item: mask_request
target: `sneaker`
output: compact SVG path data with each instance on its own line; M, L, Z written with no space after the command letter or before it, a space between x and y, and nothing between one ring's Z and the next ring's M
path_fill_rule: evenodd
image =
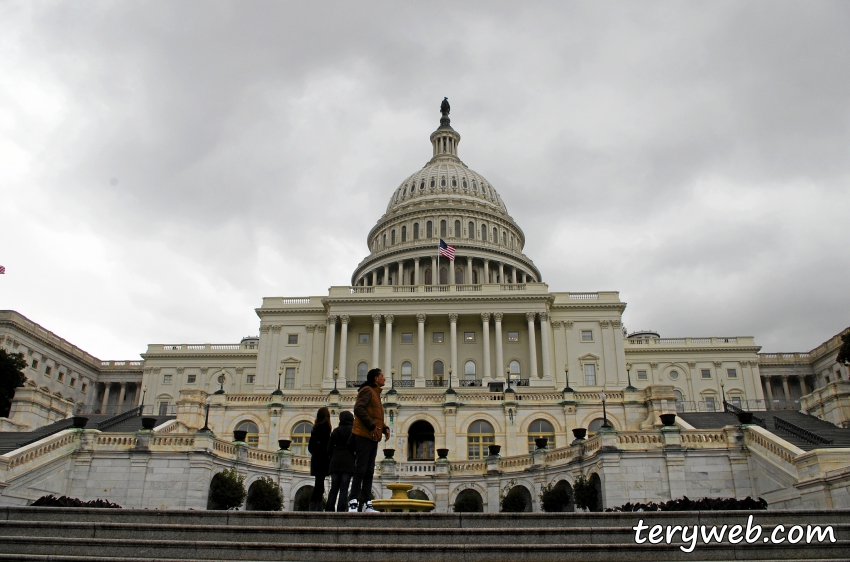
M363 510L364 513L379 513L378 511L374 509L371 501L367 501Z
M353 499L349 501L348 508L348 512L350 513L354 513L358 512L358 501L355 499Z

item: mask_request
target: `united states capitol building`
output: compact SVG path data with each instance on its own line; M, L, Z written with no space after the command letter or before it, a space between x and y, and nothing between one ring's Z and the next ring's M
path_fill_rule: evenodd
M5 350L26 355L28 384L18 390L9 418L0 419L1 434L39 437L47 426L59 429L26 444L22 437L0 457L0 504L23 505L49 492L88 499L104 496L126 507L206 509L209 483L215 472L233 467L246 476L246 486L266 475L281 483L288 511L312 486L306 444L317 408L328 405L334 416L353 406L357 386L374 366L385 372L384 407L393 434L379 456L374 495L388 497L385 485L398 480L414 484L416 493L435 501L437 511L449 511L460 493L475 494L484 511L496 512L507 488L523 486L538 512L540 486L587 475L600 491L600 507L683 497L764 497L772 507L850 507L850 449L839 438L805 441L798 415L837 429L850 421L850 373L836 361L838 335L807 353L763 354L752 336L666 337L651 331L626 333L621 319L626 306L617 292L557 292L548 286L538 266L524 253L525 237L494 185L459 159L460 134L451 126L446 103L439 126L431 135L431 159L391 192L386 210L367 236L368 255L354 269L349 284L331 287L325 296L266 297L258 309L259 335L231 344L151 343L139 360L101 361L17 313L0 311L0 339ZM768 423L741 426L730 411L763 413ZM81 412L105 422L74 430L66 418ZM158 420L152 431L139 429L139 408ZM454 261L438 255L439 240L455 248ZM675 425L662 427L661 414L678 414ZM234 430L247 431L244 441L234 442ZM577 439L573 429L587 429L586 439Z

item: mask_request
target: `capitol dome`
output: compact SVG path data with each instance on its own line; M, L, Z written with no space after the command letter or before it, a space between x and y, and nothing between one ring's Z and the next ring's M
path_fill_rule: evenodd
M463 163L458 156L459 134L450 125L448 101L444 99L440 125L430 136L432 156L425 166L405 179L393 193L384 214L366 238L371 254L360 263L352 276L352 284L356 286L509 283L540 282L540 274L533 262L522 253L525 241L524 234L509 214L502 198L490 182ZM453 267L444 257L438 265L437 248L441 239L456 249Z

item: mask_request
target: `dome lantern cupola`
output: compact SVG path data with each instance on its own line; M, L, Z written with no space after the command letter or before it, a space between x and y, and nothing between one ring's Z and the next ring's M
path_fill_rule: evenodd
M450 159L457 159L457 147L460 141L460 135L451 127L449 114L450 110L450 106L447 98L444 98L440 110L441 112L440 127L430 135L430 139L433 147L432 162L441 157L447 157Z

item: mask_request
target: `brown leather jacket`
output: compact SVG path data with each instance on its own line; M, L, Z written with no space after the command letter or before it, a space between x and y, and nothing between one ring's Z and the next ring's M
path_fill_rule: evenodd
M381 402L381 388L376 385L365 384L358 392L354 408L354 413L355 417L352 434L367 438L372 438L372 431L376 426L383 432L385 426L383 406Z

